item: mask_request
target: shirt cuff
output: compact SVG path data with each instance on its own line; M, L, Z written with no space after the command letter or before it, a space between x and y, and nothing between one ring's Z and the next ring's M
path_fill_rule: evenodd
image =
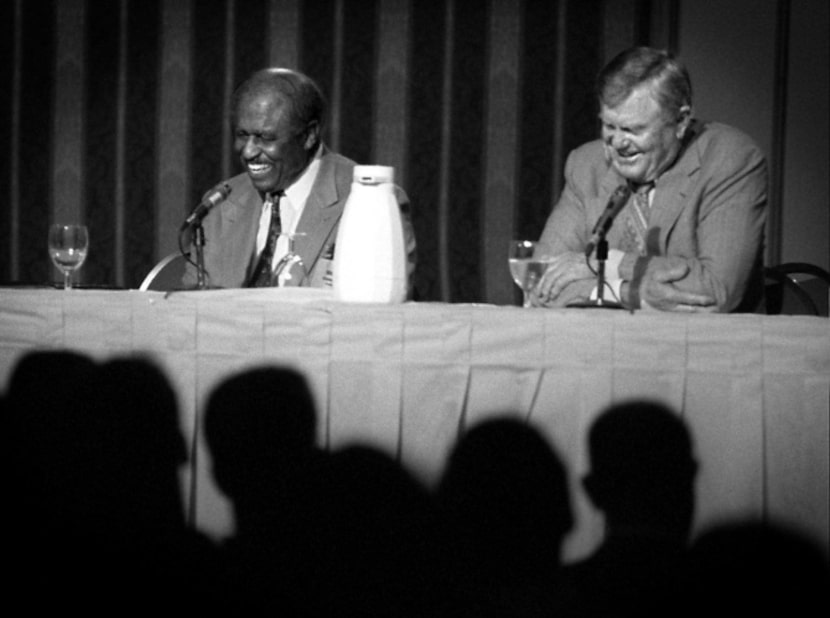
M622 302L621 295L621 286L624 280L617 278L607 278L605 281L605 289L603 293L603 300L612 300L615 302ZM598 296L597 286L594 286L590 296L590 300L597 300Z
M609 249L605 267L607 276L609 281L613 279L622 279L619 270L621 262L625 256L625 252L618 249Z

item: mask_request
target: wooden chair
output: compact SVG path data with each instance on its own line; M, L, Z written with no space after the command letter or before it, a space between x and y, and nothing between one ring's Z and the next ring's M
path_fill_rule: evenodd
M827 317L830 306L830 272L816 265L802 262L791 262L765 268L766 290L765 310L766 314L801 314L822 316Z

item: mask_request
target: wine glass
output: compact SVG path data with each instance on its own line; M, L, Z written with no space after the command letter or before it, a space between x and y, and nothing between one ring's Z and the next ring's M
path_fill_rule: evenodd
M284 233L288 240L288 252L278 261L273 273L273 278L278 286L283 287L289 284L289 280L293 285L300 286L307 276L307 272L301 257L295 251L295 239L300 236L305 236L305 233L297 232L294 233Z
M72 273L81 267L86 258L89 245L89 237L87 227L83 225L73 224L52 224L49 229L48 242L49 254L54 264L64 274L64 289L72 289Z
M511 275L515 283L523 291L523 307L531 307L530 296L531 292L541 278L550 263L550 258L539 243L527 240L518 240L510 242L508 261Z

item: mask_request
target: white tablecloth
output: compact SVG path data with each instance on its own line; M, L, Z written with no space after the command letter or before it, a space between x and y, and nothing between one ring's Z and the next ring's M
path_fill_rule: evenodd
M566 560L586 553L602 538L602 518L587 502L578 481L587 468L586 431L597 414L608 405L632 397L654 397L678 411L689 425L701 467L696 486L696 527L727 517L764 516L801 528L827 546L830 379L830 322L825 318L794 316L671 314L590 309L547 310L434 303L371 305L338 303L321 290L288 289L181 292L167 296L158 292L30 289L0 289L0 384L4 387L17 360L30 349L71 348L101 359L141 352L149 354L168 375L179 397L183 434L191 444L209 393L222 379L248 367L270 364L295 367L307 376L318 409L319 445L332 447L363 440L388 450L429 485L437 479L460 431L491 415L510 414L525 419L543 432L569 469L577 525L566 544ZM198 455L183 484L194 524L218 538L233 531L232 510L211 479L209 455L200 435L195 435Z

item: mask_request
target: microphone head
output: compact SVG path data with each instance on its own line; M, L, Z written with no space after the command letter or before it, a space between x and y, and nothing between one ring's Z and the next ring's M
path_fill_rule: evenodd
M181 226L181 231L185 230L195 223L200 221L207 215L209 211L228 197L231 192L231 186L227 183L223 183L218 185L209 193L204 197L202 201L187 218Z
M213 206L225 200L229 195L231 191L231 187L226 183L217 186L215 189L206 199Z
M600 216L594 226L591 237L585 249L586 258L590 256L597 245L611 226L616 217L626 204L631 194L631 189L627 182L618 186L611 195L605 209Z
M208 211L220 203L226 200L232 190L227 183L225 183L216 186L204 199L199 208L204 211L199 214L203 217L206 216Z
M613 221L626 204L632 192L627 182L617 187L610 197L605 211L602 216L606 231Z
M625 204L630 196L632 191L631 187L627 182L618 186L613 193L609 201L609 205L613 204L616 205L621 203Z

